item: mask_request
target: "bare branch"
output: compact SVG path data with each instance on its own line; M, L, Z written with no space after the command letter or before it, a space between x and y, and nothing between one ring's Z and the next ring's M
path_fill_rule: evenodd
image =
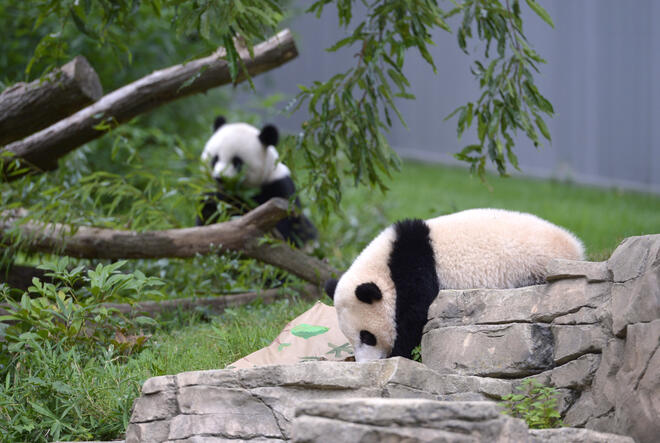
M106 131L97 129L97 125L105 123L112 128L137 116L169 102L190 95L206 91L211 88L230 83L231 79L228 62L224 60L225 52L224 48L219 48L213 55L154 72L103 97L94 104L59 122L23 140L15 142L2 148L0 152L7 151L24 160L26 165L31 167L32 172L55 169L59 158L74 149L103 135ZM267 71L283 64L297 56L297 50L290 31L288 29L253 47L254 58L250 58L246 50L242 53L243 61L247 70L251 76ZM7 175L7 160L4 166L0 165L3 180L13 180L20 175ZM236 82L246 80L242 70Z
M19 83L12 86L0 93L0 145L19 140L56 122L68 116L99 99L103 95L102 87L97 74L93 68L83 56L77 56L73 60L51 73L44 80L36 80L30 83Z
M317 286L338 273L325 263L283 243L270 244L263 241L264 234L271 230L280 219L287 215L288 202L280 198L274 198L241 217L222 223L197 227L141 232L28 221L21 221L29 214L24 210L6 211L0 222L0 239L11 230L18 229L24 241L19 245L21 249L32 252L45 252L80 258L103 258L110 259L135 258L192 257L198 254L206 254L227 251L235 251L285 270Z

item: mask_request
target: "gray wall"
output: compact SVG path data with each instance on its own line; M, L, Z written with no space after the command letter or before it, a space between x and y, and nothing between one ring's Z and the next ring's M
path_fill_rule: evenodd
M553 119L546 119L554 141L537 149L523 136L518 137L516 151L524 174L574 180L579 182L660 192L660 27L653 25L660 15L660 0L621 1L617 0L545 0L543 4L555 21L555 30L530 13L526 14L525 31L531 43L548 62L537 79L538 86L553 104L557 113ZM442 121L454 108L478 97L478 87L468 69L475 56L465 56L458 48L454 36L439 31L434 37L436 45L432 51L439 69L437 75L415 54L406 61L406 72L417 100L401 100L399 106L409 127L395 126L389 136L390 142L402 156L434 161L455 163L451 155L474 139L473 131L460 141L456 139L455 119ZM324 79L354 63L355 49L334 54L323 51L345 33L338 26L334 11L328 10L320 20L306 14L298 18L289 25L296 34L300 55L296 60L257 80L259 92L282 92L294 95L298 84L310 84L313 80ZM300 111L292 117L278 116L275 121L289 131L298 131L306 113Z

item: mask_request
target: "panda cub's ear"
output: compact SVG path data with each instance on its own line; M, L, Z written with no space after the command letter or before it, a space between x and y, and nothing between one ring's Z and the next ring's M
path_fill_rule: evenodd
M259 139L264 146L265 147L272 146L276 146L279 140L279 136L277 128L273 125L268 125L264 126L259 135Z
M324 288L326 293L330 298L334 300L334 295L338 281L338 280L333 278L326 281Z
M356 289L355 292L357 298L361 301L365 303L370 304L374 301L382 300L382 294L380 290L376 284L372 282L360 284Z
M226 123L226 119L222 116L217 116L215 119L213 126L214 133L216 131L222 126Z

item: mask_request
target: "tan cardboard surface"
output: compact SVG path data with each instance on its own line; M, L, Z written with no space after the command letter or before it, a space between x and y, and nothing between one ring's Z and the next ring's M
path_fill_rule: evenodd
M314 359L335 360L343 360L353 355L352 349L348 341L338 327L336 312L334 308L318 301L313 307L290 322L269 346L254 352L228 366L232 368L249 368L255 366L271 364L294 364L304 360Z

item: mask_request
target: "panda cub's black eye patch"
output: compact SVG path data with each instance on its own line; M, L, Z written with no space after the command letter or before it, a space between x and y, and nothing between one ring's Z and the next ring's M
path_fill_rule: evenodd
M370 304L374 301L382 299L382 294L380 290L376 284L372 282L364 283L359 285L355 290L356 297L361 301L365 303Z
M365 330L361 330L360 333L360 339L363 344L371 346L375 346L377 344L377 340L375 336L371 333L370 332Z
M231 162L233 166L236 170L238 172L240 172L244 163L242 159L236 156L234 156L233 158L232 156Z
M210 164L211 168L213 168L218 161L219 159L218 155L214 155L211 159Z

